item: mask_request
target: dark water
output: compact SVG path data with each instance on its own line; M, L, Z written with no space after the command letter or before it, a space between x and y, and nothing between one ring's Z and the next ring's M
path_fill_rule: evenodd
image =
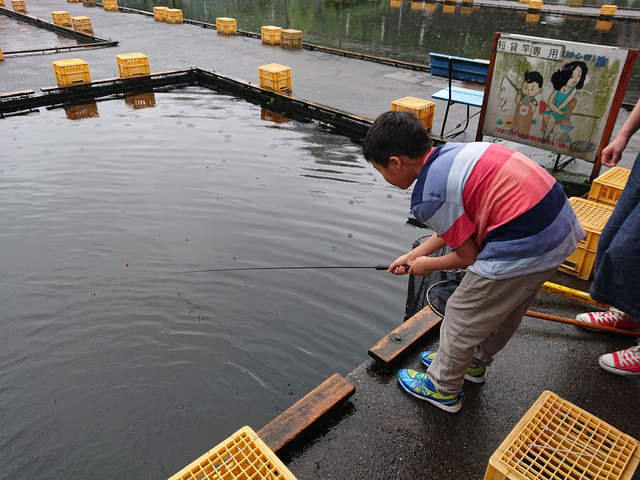
M258 430L336 371L345 375L366 359L367 350L402 321L407 280L370 269L319 269L227 272L174 275L177 271L242 267L373 265L390 261L403 252L422 231L406 226L409 195L385 184L349 140L323 131L318 125L291 122L249 103L195 88L57 109L0 120L0 210L2 217L0 264L0 462L3 478L167 478L245 424Z
M531 15L506 9L483 7L447 7L442 4L393 0L358 0L348 1L294 0L261 2L253 1L226 1L216 0L209 2L186 0L120 0L120 5L152 12L154 6L163 5L183 9L183 17L215 24L216 16L235 17L239 29L256 32L264 25L275 25L302 30L304 42L351 51L423 64L429 64L429 51L473 58L489 58L495 32L518 34L629 48L639 48L640 34L636 22L616 20L600 22L595 18L567 17L548 14ZM627 101L637 101L640 89L640 65L637 65L626 96ZM621 7L638 7L640 2L625 0L584 0L583 5L617 4ZM505 1L506 6L517 6L517 2ZM559 3L569 4L568 0Z

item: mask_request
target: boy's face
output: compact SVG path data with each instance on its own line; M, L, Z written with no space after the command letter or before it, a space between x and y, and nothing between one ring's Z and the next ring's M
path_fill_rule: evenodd
M522 87L522 93L528 96L534 96L541 92L542 89L538 86L538 83L534 81L535 82L528 83L524 80Z
M401 158L395 156L390 158L388 165L384 167L374 162L371 163L375 169L379 171L385 180L390 184L402 189L407 189L412 185L415 179L409 172L405 164L404 166Z

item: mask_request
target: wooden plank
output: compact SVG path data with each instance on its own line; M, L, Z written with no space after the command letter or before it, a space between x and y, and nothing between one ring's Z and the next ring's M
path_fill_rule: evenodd
M421 310L382 339L368 351L368 354L378 362L384 366L388 366L400 357L417 342L423 339L430 331L442 321L442 318L433 311L429 305Z
M284 447L310 427L327 412L335 406L349 399L355 392L355 387L337 372L284 412L258 432L258 435L273 452L277 452Z
M11 93L0 94L0 98L9 98L17 96L25 96L34 94L34 90L24 90L26 91L9 92Z

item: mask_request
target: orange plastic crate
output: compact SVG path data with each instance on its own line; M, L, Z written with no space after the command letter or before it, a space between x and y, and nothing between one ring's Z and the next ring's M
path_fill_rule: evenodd
M216 17L216 29L218 33L228 35L237 35L237 24L236 19L231 18L227 17Z
M277 45L281 44L281 34L282 28L280 27L274 26L268 25L270 26L261 26L261 36L262 42L268 44Z
M569 256L559 268L562 271L586 280L590 278L593 272L597 247L600 235L610 216L613 210L613 207L577 197L572 197L569 200L576 214L586 233L585 238L579 242L578 248L574 253Z
M150 74L150 70L148 58L146 55L139 53L130 53L128 54L121 54L116 56L119 73L120 77L123 78L141 75L146 75Z
M290 67L288 67L273 63L259 67L259 77L260 87L263 88L279 92L292 91L291 72Z
M71 103L63 105L67 119L72 120L82 120L82 119L99 117L97 102L93 101L88 103L83 104Z
M617 9L617 5L603 5L602 7L601 5L600 15L603 16L614 16L616 13Z
M175 23L173 24L183 23L183 14L181 9L167 9L166 14L166 22L169 23Z
M169 7L165 7L161 6L162 7L155 7L153 8L154 20L159 21L166 22L166 13Z
M118 11L118 5L117 0L102 0L103 8L106 11Z
M413 97L405 97L391 103L391 110L396 111L409 111L415 113L428 131L432 130L435 105L433 102Z
M489 480L585 480L589 479L626 480L631 479L639 463L638 441L604 422L596 417L549 391L545 391L524 416L491 457L484 479Z
M54 24L59 26L68 27L72 27L71 17L69 13L65 11L52 11L51 13Z
M297 480L287 468L249 426L241 429L174 475L168 480Z
M91 81L88 63L79 59L69 59L52 62L57 84L59 86L71 85L77 83L86 83Z
M302 43L303 35L302 31L293 29L283 29L281 32L281 45L283 48L296 49L302 49Z
M77 31L93 34L93 30L90 18L85 16L78 16L76 17L72 17L72 21L73 29Z
M12 7L15 12L24 13L28 13L27 10L24 0L12 0Z
M593 182L587 199L608 205L615 206L628 180L631 170L620 167L615 167L596 178Z

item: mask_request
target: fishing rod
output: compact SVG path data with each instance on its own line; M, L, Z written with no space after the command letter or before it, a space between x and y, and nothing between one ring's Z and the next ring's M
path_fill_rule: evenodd
M285 266L263 267L245 267L235 268L213 269L182 271L172 273L151 269L147 269L145 270L157 273L172 275L204 273L213 272L250 271L271 270L304 270L327 269L374 269L380 271L388 271L389 265L380 264L373 266L294 266ZM409 265L403 265L405 271L409 271L410 267Z

